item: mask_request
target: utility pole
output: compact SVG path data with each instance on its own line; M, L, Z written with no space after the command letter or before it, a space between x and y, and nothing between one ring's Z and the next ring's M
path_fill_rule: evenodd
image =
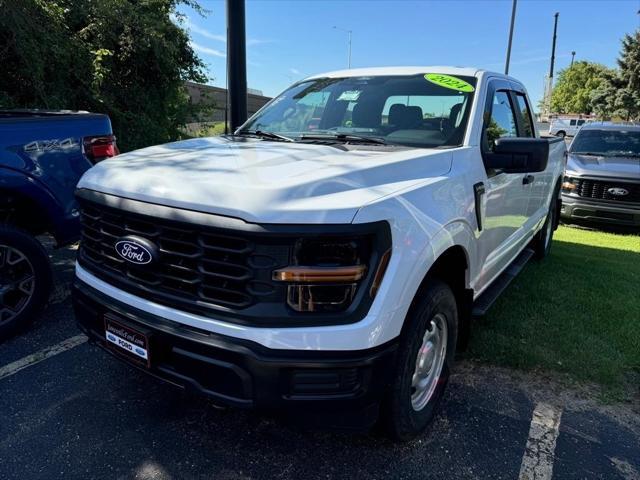
M506 59L505 70L505 75L508 75L509 71L511 53L513 36L514 31L514 27L516 12L517 0L513 0L512 7L511 19L508 44Z
M349 30L337 27L338 26L333 26L333 29L339 30L348 33L348 69L351 69L352 46L352 30Z
M553 76L555 60L555 56L557 33L557 29L559 13L557 11L554 15L554 26L552 44L551 60L550 65L549 75L547 81L547 92L546 107L547 117L551 112L551 100L553 84Z
M576 52L574 51L572 51L571 54L572 56L571 61L570 68L573 66L574 62L574 60Z
M246 67L246 38L245 15L245 0L226 0L227 24L227 63L228 105L230 109L230 125L232 133L247 120L247 90Z

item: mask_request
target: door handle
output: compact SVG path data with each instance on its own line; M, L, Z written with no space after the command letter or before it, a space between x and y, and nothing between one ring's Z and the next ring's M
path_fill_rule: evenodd
M529 174L524 177L523 178L523 182L522 180L523 185L525 185L533 183L535 178L534 176Z
M485 186L483 182L479 182L473 185L474 193L474 201L476 218L479 231L482 231L483 227L482 222L482 214L481 210L482 204L482 198L486 191Z

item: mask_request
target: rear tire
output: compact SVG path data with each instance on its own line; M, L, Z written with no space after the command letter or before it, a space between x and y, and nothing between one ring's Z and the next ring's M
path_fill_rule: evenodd
M412 307L406 319L406 328L402 336L392 388L388 393L384 403L383 416L389 435L396 440L407 441L422 433L433 419L446 388L453 363L458 332L458 314L455 296L449 286L438 280L433 280L419 293L420 301Z
M532 245L535 253L534 257L538 260L542 260L548 256L550 252L552 244L553 236L557 223L557 209L556 207L558 200L555 193L550 203L549 210L544 224L541 230L536 235L533 240Z
M48 300L52 283L52 271L48 256L45 250L38 240L23 230L7 225L0 225L0 342L6 339L31 323L42 310Z
M556 137L557 136L561 138L565 138L566 136L566 132L564 131L559 131L556 133Z

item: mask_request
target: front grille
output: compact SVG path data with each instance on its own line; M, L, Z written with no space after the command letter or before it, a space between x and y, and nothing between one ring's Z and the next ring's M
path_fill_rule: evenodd
M258 243L247 233L153 217L114 208L80 199L82 231L79 260L82 266L106 281L126 291L183 310L206 314L212 310L242 311L261 301L283 302L284 295L280 286L271 281L271 271L288 263L290 246L276 241L269 244ZM147 265L137 265L124 260L115 250L115 244L120 238L131 235L141 237L154 243L159 249L159 259Z
M632 183L604 180L578 179L576 192L580 197L601 200L626 202L635 203L640 203L640 183ZM613 195L607 191L612 188L624 188L629 193L626 195Z

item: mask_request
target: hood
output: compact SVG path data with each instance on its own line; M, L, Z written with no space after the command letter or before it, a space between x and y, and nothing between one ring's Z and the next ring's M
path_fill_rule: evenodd
M579 175L583 175L601 177L632 179L640 180L640 158L626 157L614 157L596 156L578 155L569 153L567 161L566 170L568 174L574 173Z
M165 144L127 153L99 163L83 176L78 187L152 203L235 217L254 223L350 223L361 206L431 177L443 176L451 169L451 151L378 147L348 148L322 145L276 142L253 139L234 139L223 137L211 137Z

